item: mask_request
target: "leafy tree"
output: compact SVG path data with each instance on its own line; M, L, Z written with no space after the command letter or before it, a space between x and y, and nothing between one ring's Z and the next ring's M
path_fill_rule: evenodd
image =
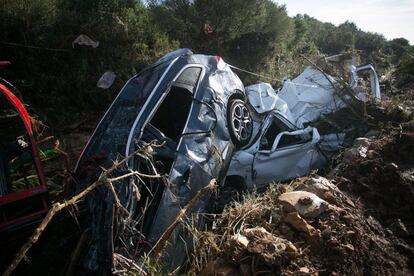
M72 121L74 115L83 112L100 112L107 108L114 95L128 78L156 58L177 47L178 43L170 41L167 35L159 31L153 23L147 9L140 1L92 0L75 0L71 1L59 0L0 0L3 9L0 18L2 41L51 48L64 49L64 51L37 49L0 44L0 59L8 59L12 61L12 70L7 70L3 74L21 88L26 101L43 111L53 119L66 119ZM97 88L96 83L100 76L107 70L115 71L117 78L112 88L108 91ZM83 46L72 47L72 42L79 34L85 34L100 42L99 47L95 49Z
M150 7L154 17L163 30L174 39L179 40L182 46L190 48L198 52L217 54L221 55L231 62L247 68L254 69L263 64L266 60L276 49L277 43L286 40L292 28L291 20L287 15L285 7L268 0L231 0L227 1L217 0L166 0L151 3Z

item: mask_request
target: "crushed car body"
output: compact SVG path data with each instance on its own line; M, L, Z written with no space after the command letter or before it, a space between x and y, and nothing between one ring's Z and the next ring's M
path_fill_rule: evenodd
M167 55L129 80L122 89L92 135L79 159L75 172L79 190L83 189L98 179L104 168L108 168L122 158L133 155L126 165L117 170L117 175L134 171L155 176L151 178L131 177L115 186L121 204L128 212L128 217L113 212L114 197L108 189L102 188L87 200L90 215L85 222L85 228L91 228L92 238L83 262L82 270L94 273L104 273L111 269L113 251L129 256L138 261L142 255L148 253L157 241L172 223L183 207L193 198L196 193L214 179L220 182L224 179L234 148L246 145L252 132L252 126L248 118L235 125L229 118L240 117L242 110L246 110L244 86L238 77L220 57L214 56L197 55L186 49L181 49ZM180 226L175 229L170 238L164 261L172 269L181 265L186 256L185 228ZM190 214L203 212L210 201L206 194L192 209Z
M338 94L339 80L310 66L294 80L285 80L277 92L269 84L261 83L245 87L239 78L219 56L194 55L189 49L181 49L168 54L129 80L122 89L96 128L80 156L75 169L76 190L80 191L100 180L103 172L117 165L120 160L130 159L115 170L110 176L116 178L129 173L130 177L121 179L114 187L116 195L106 186L99 187L85 200L88 213L81 222L84 229L89 229L91 239L83 254L79 270L86 273L104 274L113 269L113 255L120 254L138 262L147 254L151 255L155 246L191 200L215 178L220 187L234 181L241 183L247 188L260 187L274 181L283 181L307 174L312 170L322 167L346 140L353 126L336 128L332 131L323 130L312 124L325 115L335 113L348 107L348 99L364 102L369 96L361 99L358 80L353 83L352 94ZM188 238L192 237L186 227L190 221L193 226L201 225L201 221L191 219L195 215L205 212L211 204L211 193L207 193L191 207L185 222L178 225L169 233L162 259L168 270L173 271L181 266L191 245ZM379 86L375 83L372 94L374 98L379 98ZM352 77L356 78L358 70L354 69ZM378 78L371 74L372 80L378 82ZM371 70L370 66L360 70Z
M348 108L351 101L362 103L372 99L379 102L381 96L379 86L378 77L372 65L349 66L351 78L349 85L352 91L344 94L338 79L314 67L307 67L299 76L292 80L285 79L278 91L274 90L270 84L260 83L246 87L246 92L253 119L253 133L252 138L248 145L234 154L226 179L229 183L240 182L248 189L255 187L259 188L271 182L278 181L284 181L309 174L313 170L321 168L347 139L355 128L351 124L339 126L325 117ZM322 118L331 126L321 134L319 129L313 126L313 122ZM359 74L369 72L370 89L364 90L360 83L362 79Z

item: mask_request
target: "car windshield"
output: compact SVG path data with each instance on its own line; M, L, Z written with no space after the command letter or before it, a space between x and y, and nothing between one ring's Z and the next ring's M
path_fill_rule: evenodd
M143 106L169 64L168 62L149 68L132 79L125 85L99 125L79 161L79 165L89 159L93 159L97 158L107 160L115 160L119 154L124 153L129 133L135 120Z

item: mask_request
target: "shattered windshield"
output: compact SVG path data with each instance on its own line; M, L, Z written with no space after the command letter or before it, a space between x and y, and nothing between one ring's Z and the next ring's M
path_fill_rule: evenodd
M89 159L97 158L107 160L115 160L119 155L124 153L129 133L135 120L150 94L158 82L165 71L169 63L164 63L146 70L129 81L122 90L99 125L79 161L79 165Z

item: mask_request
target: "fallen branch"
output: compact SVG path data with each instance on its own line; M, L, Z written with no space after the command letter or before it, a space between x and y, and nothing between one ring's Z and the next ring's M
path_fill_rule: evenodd
M28 240L20 249L11 263L6 270L3 275L8 276L15 270L22 260L26 255L29 249L35 244L50 222L55 215L62 210L77 203L89 193L96 188L101 185L108 185L108 181L112 188L110 189L115 196L116 194L112 186L112 182L115 182L123 178L120 177L112 179L108 178L108 176L122 165L126 163L130 159L135 156L139 152L141 152L146 149L140 148L119 162L115 162L113 166L109 169L105 171L99 176L98 180L93 183L85 189L78 194L69 199L62 202L58 202L54 204L40 224L36 229ZM116 195L115 199L115 203L119 208L120 203L118 198ZM146 177L151 175L143 175Z
M353 114L357 116L358 118L363 119L366 114L362 114L362 115L356 110L355 109L353 105L348 101L339 93L337 91L338 88L336 86L329 76L327 75L325 71L312 61L304 55L300 55L300 56L310 63L314 68L321 72L331 85L334 90L336 95L345 103L347 104ZM344 85L345 87L345 91L352 97L356 97L348 90L350 89L348 84L340 78L339 78L343 86Z
M125 268L121 271L114 271L113 274L128 274L132 271L136 271L138 273L137 275L143 276L148 275L147 273L132 260L127 258L120 254L116 253L114 253L113 256L114 261L119 264L122 268Z
M189 201L183 209L181 209L179 213L172 223L161 236L153 247L150 251L150 254L152 251L154 255L154 259L157 263L161 255L166 246L166 243L169 238L174 230L187 214L188 210L190 210L200 198L208 192L214 190L216 187L216 180L212 179L208 185L197 192L195 196Z

